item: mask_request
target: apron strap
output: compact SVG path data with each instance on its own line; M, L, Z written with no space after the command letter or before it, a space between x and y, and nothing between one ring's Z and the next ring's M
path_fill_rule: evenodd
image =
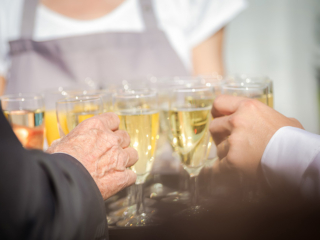
M140 0L141 12L145 26L147 31L150 30L158 29L157 19L156 18L153 7L152 0Z
M20 30L21 38L26 39L32 39L33 35L34 27L35 23L35 19L38 2L40 0L24 0L23 9L22 15L21 22Z

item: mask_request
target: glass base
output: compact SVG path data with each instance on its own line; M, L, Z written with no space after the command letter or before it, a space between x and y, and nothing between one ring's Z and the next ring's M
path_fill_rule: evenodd
M127 197L123 197L125 198L122 198L113 202L108 205L108 208L112 210L120 209L124 207L127 207L129 203L129 198Z
M110 225L114 225L119 219L119 217L115 216L108 216L106 218L109 226Z
M116 202L119 198L119 196L117 195L115 195L108 198L108 199L104 201L106 204L110 204Z
M128 217L134 214L135 214L136 210L136 204L134 204L134 205L126 207L120 209L109 213L109 216L112 217L117 217L119 219L123 219Z
M190 195L188 191L181 192L175 191L176 192L172 192L166 195L168 196L160 200L163 202L170 203L177 203L188 204L190 201Z
M116 225L119 227L139 227L152 226L156 226L160 224L160 220L156 218L153 215L157 212L155 211L157 210L148 208L145 213L131 215L131 216L125 219L118 222L117 223Z
M188 220L189 219L193 220L201 217L202 215L203 214L207 212L208 210L202 206L192 206L182 211L177 214L176 215L176 216L181 217Z
M108 205L108 208L112 210L120 210L124 208L124 207L128 207L129 201L130 200L126 197L120 199L115 202ZM151 206L156 203L156 201L152 199L146 198L145 199L145 206Z
M149 187L145 189L144 194L145 192L145 196L147 196L151 198L161 198L166 196L172 192L175 191L171 188L167 187L160 183L157 183L153 184Z
M121 208L117 210L113 211L109 213L109 216L115 216L124 218L135 213L136 209L136 204L133 205ZM149 198L145 198L144 200L146 208L147 207L149 207L155 204L156 202L156 200L150 199Z

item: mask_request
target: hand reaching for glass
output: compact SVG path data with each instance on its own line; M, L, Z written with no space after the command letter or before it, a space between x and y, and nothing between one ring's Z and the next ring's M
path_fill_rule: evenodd
M127 168L135 164L138 159L138 154L136 150L129 146L130 142L130 138L127 132L118 129L120 121L117 115L113 113L105 113L86 120L82 122L67 135L59 140L54 141L47 151L49 153L66 153L77 159L89 172L95 181L104 199L106 199L126 187L134 183L136 179L136 174L131 170Z
M214 102L212 109L212 115L214 118L210 125L210 131L213 139L216 145L219 158L219 166L220 170L225 169L236 169L250 176L255 176L259 168L261 158L268 143L277 130L285 126L290 126L304 129L296 119L286 117L278 112L257 100L227 95L220 95Z

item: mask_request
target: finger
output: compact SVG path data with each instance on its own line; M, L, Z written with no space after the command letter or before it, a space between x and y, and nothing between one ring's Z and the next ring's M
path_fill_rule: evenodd
M122 148L127 148L130 144L130 137L128 133L126 131L122 130L118 130L113 133L116 134L119 138L119 143Z
M129 147L123 150L124 151L128 154L129 157L127 163L125 167L129 167L133 165L137 162L139 158L137 150L133 149L135 148Z
M247 100L247 98L234 96L228 95L219 95L215 100L212 107L211 113L214 118L219 117L226 115L229 115L233 113L237 110L239 106L242 101Z
M216 145L220 144L223 141L229 136L232 130L232 126L230 124L229 120L230 116L222 116L224 117L219 117L212 120L209 127L210 132L213 139Z
M61 140L61 138L58 139L53 141L46 151L46 152L51 154L55 152L54 151L55 146L59 144Z
M89 122L94 125L95 128L101 129L102 126L105 129L109 129L113 131L114 131L118 130L120 122L120 120L118 116L114 113L108 112L109 113L104 113L93 117L88 119L85 121L83 122Z
M304 129L304 127L302 125L297 119L293 118L289 118L294 124L293 125L298 128Z
M227 139L223 141L218 145L217 146L217 154L220 160L221 159L222 159L227 156L229 149L230 145L229 144L228 139Z
M135 164L138 159L138 154L136 150L134 148L130 147L123 149L121 147L117 146L113 146L104 156L102 156L100 160L96 162L96 169L95 171L97 176L102 176L109 173L109 172L116 171L123 171L128 167L133 166L131 165Z
M104 199L106 199L111 196L115 194L125 188L135 183L136 179L136 175L133 171L129 169L125 169L124 171L114 171L107 174L103 177L98 180L97 179L99 189Z
M222 172L229 172L232 168L232 167L229 163L227 159L227 157L222 158L219 162L219 170Z

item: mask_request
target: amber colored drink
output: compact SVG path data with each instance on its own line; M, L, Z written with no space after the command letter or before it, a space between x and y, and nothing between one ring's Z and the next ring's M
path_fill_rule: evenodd
M44 129L44 112L41 110L32 111L24 110L17 110L15 111L4 111L4 114L11 125L15 134L24 147L30 149L43 149L45 127Z
M51 145L53 141L59 139L60 137L58 129L58 125L57 121L56 110L47 110L45 113L45 118L46 136L49 147Z

